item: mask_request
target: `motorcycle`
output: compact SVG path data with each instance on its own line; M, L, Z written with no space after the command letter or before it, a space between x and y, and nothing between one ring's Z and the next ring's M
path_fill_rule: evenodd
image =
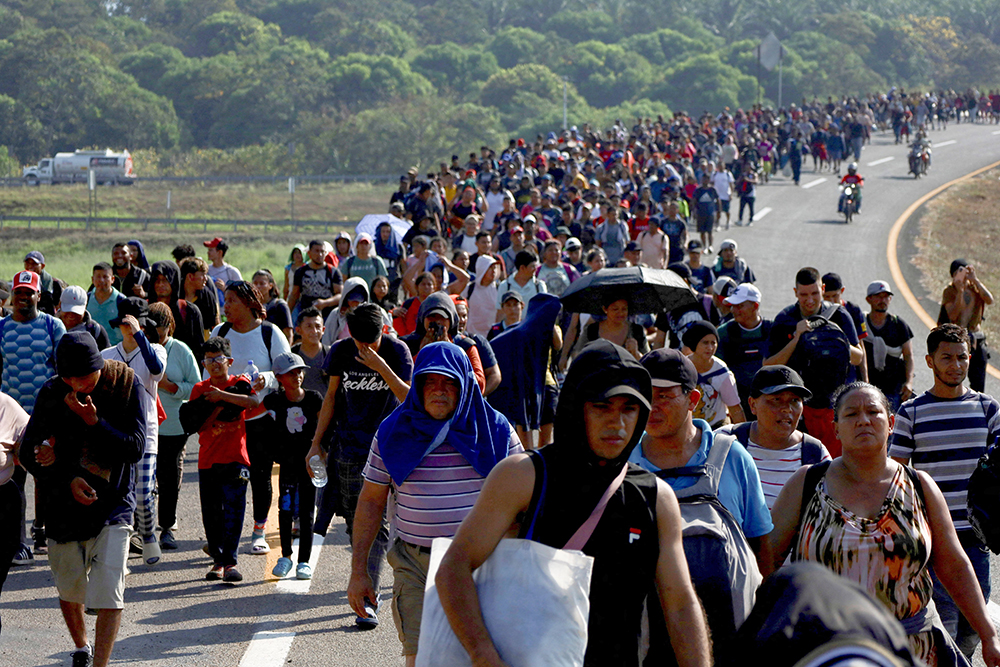
M919 178L922 175L926 175L929 168L930 160L930 149L919 143L913 145L909 154L909 173L914 175L915 178Z
M845 223L849 224L852 220L857 211L857 186L852 184L847 184L841 187L841 211L845 219Z

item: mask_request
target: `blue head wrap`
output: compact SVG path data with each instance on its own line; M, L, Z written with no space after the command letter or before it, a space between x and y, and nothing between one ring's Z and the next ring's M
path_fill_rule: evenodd
M463 349L451 343L438 342L427 345L420 350L413 373L413 382L404 402L391 413L380 425L377 435L380 455L390 475L397 486L403 483L425 456L446 442L463 455L478 473L486 477L498 461L506 457L512 429L505 417L487 404L477 385L471 363ZM458 402L454 413L446 420L433 419L424 409L421 376L430 373L444 375L458 381L460 386Z

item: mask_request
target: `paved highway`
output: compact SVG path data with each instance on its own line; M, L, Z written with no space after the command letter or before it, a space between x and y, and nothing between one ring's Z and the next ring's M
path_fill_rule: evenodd
M278 555L250 556L248 536L241 546L240 567L246 580L236 588L203 580L210 561L201 550L203 538L197 492L196 442L190 441L180 505L179 552L166 552L160 564L146 567L137 556L130 559L125 612L112 663L164 667L208 666L275 667L283 664L363 667L400 664L399 646L387 604L382 607L380 628L366 632L357 630L345 596L350 554L342 522L336 522L319 550L314 548L315 573L312 582L278 581L269 574ZM901 293L892 278L885 245L891 226L909 205L938 186L1000 159L1000 131L994 126L954 125L930 135L935 144L933 168L927 178L916 180L907 175L906 148L894 145L891 134L878 134L864 151L859 168L865 179L864 212L848 227L836 213L836 177L805 168L799 188L781 176L759 189L757 222L750 228L733 228L716 236L715 246L724 238L734 238L758 275L763 297L762 312L769 318L791 302L794 273L800 266L815 265L821 272L836 271L844 278L848 298L863 305L864 287L873 279L886 279ZM60 615L51 576L44 555L34 566L13 568L0 601L5 628L0 641L0 666L68 665L72 646ZM930 386L930 374L921 361L927 329L903 298L896 296L890 309L907 320L914 331L918 391ZM918 296L922 293L906 256L916 225L908 225L900 236L901 271ZM387 599L392 575L386 566L382 596ZM1000 396L1000 381L989 377L987 390ZM935 316L937 304L925 300L923 308ZM1000 591L1000 567L995 567L994 591ZM268 535L273 549L277 550L277 534ZM244 536L250 535L249 506ZM269 530L276 531L276 520L271 519Z

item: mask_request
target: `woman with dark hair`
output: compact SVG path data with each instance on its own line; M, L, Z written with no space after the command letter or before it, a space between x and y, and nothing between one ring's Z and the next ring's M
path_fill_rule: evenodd
M266 321L271 322L283 332L291 346L294 336L294 328L291 313L286 302L279 295L273 274L267 269L260 269L253 274L252 281L260 296L266 311Z
M288 340L276 326L266 320L266 311L256 287L245 281L231 281L225 288L223 309L227 321L213 329L212 335L227 339L231 346L232 367L235 374L244 373L251 360L265 381L265 388L258 393L262 398L280 387L271 370L273 360L282 354L291 352ZM267 554L270 550L264 535L268 513L272 500L271 476L273 460L269 451L268 433L263 402L258 407L245 412L247 450L250 462L250 480L253 503L254 527L252 537L251 554Z
M834 397L835 429L843 447L840 458L800 469L784 485L772 510L774 529L767 537L765 553L772 558L762 558L762 574L766 577L790 555L793 561L815 561L866 588L900 620L908 634L910 649L923 663L939 667L968 664L945 629L934 605L930 565L982 640L983 660L988 667L1000 666L1000 645L970 561L959 542L944 495L930 476L890 459L886 447L895 419L882 392L869 383L857 382L842 387Z
M183 342L192 352L199 363L202 356L201 349L206 338L205 333L206 329L201 310L180 297L181 286L180 271L175 263L168 261L160 261L153 264L150 270L152 289L149 298L149 304L162 303L169 307L174 321L174 337Z
M282 298L287 300L292 286L292 279L295 272L308 261L307 254L307 247L302 244L296 244L291 251L288 262L284 269L285 278L282 293Z
M649 351L649 345L642 327L629 321L630 307L627 299L612 296L608 298L603 308L605 315L604 319L598 322L592 321L582 327L582 334L577 341L575 353L579 354L586 345L598 339L605 339L628 350L638 360Z
M371 295L371 302L378 305L391 314L396 305L394 296L389 279L385 276L377 276L372 284Z

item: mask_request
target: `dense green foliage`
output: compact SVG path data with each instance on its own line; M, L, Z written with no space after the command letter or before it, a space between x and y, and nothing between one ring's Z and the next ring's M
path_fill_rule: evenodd
M820 0L381 0L369 3L327 0L1 0L0 5L0 143L23 163L57 151L92 146L144 149L159 162L135 165L140 174L171 172L174 165L205 162L183 156L195 150L224 149L231 158L211 161L232 172L388 173L411 164L428 165L487 143L498 145L511 135L529 136L561 126L565 95L569 124L596 123L681 109L691 113L748 106L758 101L756 45L772 30L787 49L782 68L782 101L880 91L894 85L908 88L1000 88L1000 3L989 0L895 0L881 4ZM778 102L778 71L759 71L764 103Z

